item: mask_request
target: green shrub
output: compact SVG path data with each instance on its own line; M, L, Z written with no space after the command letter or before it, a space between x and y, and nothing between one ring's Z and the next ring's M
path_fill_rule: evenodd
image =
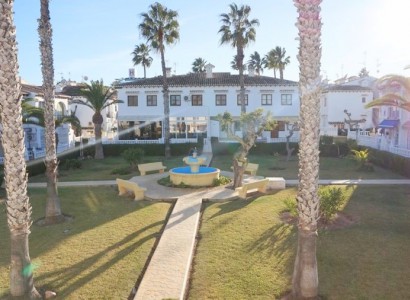
M287 211L293 216L296 217L298 216L298 211L297 202L295 198L285 198L283 202L286 208L284 209Z
M137 165L142 162L145 154L144 150L139 148L129 148L123 152L122 155L124 159L128 162L133 170L135 170L137 169Z
M357 162L359 171L373 172L374 170L373 165L370 163L369 158L369 153L368 149L360 150L356 150L354 149L350 151L354 154L353 159Z
M65 159L62 163L62 168L66 170L75 169L80 169L82 165L82 164L81 160L77 159Z
M219 186L229 184L231 181L232 180L228 177L224 176L220 175L222 176L219 176L219 178L215 178L213 181L212 186Z
M319 199L320 203L319 213L320 217L323 221L325 223L329 222L332 218L340 209L345 199L345 194L341 188L327 187L321 187L318 192ZM294 198L287 198L283 200L285 207L285 211L287 211L294 217L298 217L298 209L297 200Z
M111 174L126 175L131 173L131 170L128 165L127 167L122 167L116 168L111 171Z
M320 201L320 217L325 223L329 221L339 210L345 199L344 191L340 188L330 187L321 187L318 193Z
M374 164L379 166L390 170L396 173L410 178L410 158L408 158L391 153L374 149L370 149L370 156L369 160Z
M333 136L330 136L324 135L320 137L320 144L323 145L332 145L333 143Z

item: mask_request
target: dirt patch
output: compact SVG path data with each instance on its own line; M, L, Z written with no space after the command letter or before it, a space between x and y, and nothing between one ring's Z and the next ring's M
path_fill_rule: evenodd
M61 220L58 220L55 224L65 223L67 222L71 222L75 219L74 218L73 216L67 214L63 214ZM34 224L41 227L42 226L46 226L55 225L53 224L46 224L45 221L45 217L38 219L32 223L34 223Z
M338 212L334 218L330 221L326 223L319 221L319 228L322 229L333 230L346 228L351 226L359 222L359 218L351 216L343 212ZM293 225L297 225L297 217L295 217L288 212L281 212L280 217L281 221L287 224Z

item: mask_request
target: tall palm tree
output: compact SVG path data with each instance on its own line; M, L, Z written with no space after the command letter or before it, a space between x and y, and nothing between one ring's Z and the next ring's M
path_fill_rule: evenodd
M40 38L40 47L42 68L44 101L45 106L44 109L45 135L46 156L45 159L47 183L47 195L45 221L46 224L54 224L64 222L64 216L61 210L60 199L58 195L57 184L58 163L56 151L55 114L54 116L54 70L53 61L52 38L52 29L50 21L49 0L41 0L39 26L38 30Z
M31 207L27 193L27 182L26 163L24 157L24 134L22 124L22 113L20 92L21 88L18 77L18 71L16 33L13 17L13 0L0 0L0 37L0 61L2 62L0 76L0 111L2 126L2 144L4 152L4 166L5 184L7 195L6 199L7 221L10 234L11 253L10 276L10 292L13 297L21 297L33 299L41 297L34 286L28 240L31 224Z
M241 109L242 114L246 112L245 99L244 72L243 62L244 58L244 49L251 41L255 41L256 32L255 27L259 25L259 20L255 19L249 20L249 16L251 11L250 7L246 5L239 7L234 3L229 5L230 9L229 13L220 14L222 25L218 32L222 34L220 41L221 44L231 44L232 47L236 48L236 59L239 72L240 89Z
M195 73L201 73L205 72L205 66L207 63L203 58L199 57L200 58L196 58L192 64L192 71Z
M298 16L296 25L299 32L299 51L298 58L300 67L299 82L299 88L301 101L300 118L299 183L297 196L298 208L298 243L292 281L292 295L294 299L315 299L318 295L318 278L316 253L318 212L319 208L318 186L319 168L319 133L321 82L320 75L321 53L321 29L320 6L321 0L293 0L298 12Z
M250 58L247 65L253 67L257 75L261 75L262 72L263 74L263 69L266 63L265 58L261 58L260 54L256 51L254 53L250 55Z
M145 44L141 43L140 45L137 45L132 53L133 57L132 60L134 63L134 65L139 65L140 63L143 67L144 71L144 78L146 78L146 68L151 66L153 59L150 55L150 51L149 47Z
M237 58L237 55L234 55L232 60L231 63L231 67L232 69L237 71L239 70ZM247 65L245 64L242 65L243 71L246 71L247 69Z
M102 143L101 139L102 135L102 129L103 117L101 113L105 108L118 103L123 103L123 101L114 99L115 91L108 87L104 86L103 80L91 81L91 84L85 84L85 87L79 91L79 95L85 98L85 100L77 98L72 99L72 104L77 104L84 105L88 107L94 111L92 121L94 125L95 141L95 159L103 159L104 157Z
M148 13L141 13L143 20L139 25L139 29L142 36L145 37L152 48L160 53L162 70L163 95L164 107L164 120L165 150L165 158L167 159L171 157L170 141L170 135L169 116L170 112L169 97L169 89L166 75L165 54L165 45L171 45L175 43L179 40L179 24L177 20L178 12L167 8L160 3L156 2L150 6Z
M279 70L280 75L280 79L283 79L283 72L285 68L290 62L290 57L288 56L286 56L286 49L278 46L276 47L275 47L274 51L276 55L277 63L277 67Z
M393 87L397 90L398 85L403 92L403 95L396 92L390 92L377 99L375 99L369 103L364 107L371 108L377 106L395 106L410 112L410 78L399 75L386 75L378 80L378 85L380 89L386 89L387 91Z
M273 49L272 48L265 56L265 68L272 69L273 69L274 73L274 78L278 78L276 76L276 72L279 68L278 59L276 53L277 52Z

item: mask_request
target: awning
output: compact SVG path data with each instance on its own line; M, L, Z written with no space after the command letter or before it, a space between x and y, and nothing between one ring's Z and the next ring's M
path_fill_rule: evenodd
M386 119L382 121L378 126L378 127L383 128L394 128L398 126L400 121L401 120L390 120Z

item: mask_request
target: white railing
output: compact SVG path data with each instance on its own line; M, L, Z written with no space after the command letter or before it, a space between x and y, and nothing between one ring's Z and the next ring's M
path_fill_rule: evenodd
M265 138L259 138L255 141L258 143L286 143L286 139L285 137L273 138L267 137L263 137ZM222 143L237 143L237 141L229 138L219 138L219 142ZM292 143L297 143L301 140L297 137L291 137L289 141Z
M161 144L163 140L159 139L155 139L153 140L104 140L103 139L102 144Z
M410 158L410 149L402 148L391 144L391 141L387 140L384 136L377 135L371 136L364 134L359 134L358 137L357 141L358 145L364 146L379 150L388 152L405 157L406 157Z
M196 138L171 138L170 142L173 144L177 144L192 143L197 143L198 141L198 139Z

